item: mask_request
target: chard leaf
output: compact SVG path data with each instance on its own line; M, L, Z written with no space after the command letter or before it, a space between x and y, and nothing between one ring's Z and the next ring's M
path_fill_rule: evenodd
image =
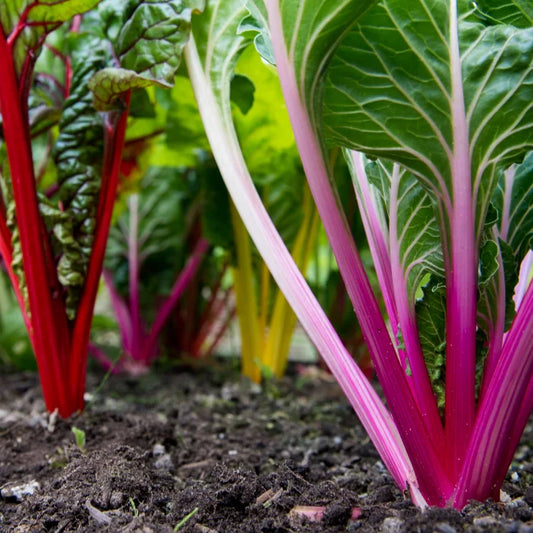
M481 247L480 264L481 283L478 310L479 323L489 339L499 320L502 330L506 331L510 326L515 314L514 290L518 281L520 265L531 246L533 235L533 153L530 153L521 165L510 168L502 174L494 194L492 204L498 216L497 225L493 233L498 239L497 256L494 252L495 242L490 240ZM504 268L499 278L494 273L487 282L487 273L491 273L497 268ZM492 242L490 253L487 249L487 245ZM489 261L492 266L488 270L486 266Z
M16 70L19 75L22 71L24 63L28 58L33 64L39 55L44 36L60 24L70 19L74 16L85 12L96 6L100 0L44 0L37 2L33 0L1 0L0 5L0 25L7 37L15 32L19 32L14 45L13 54Z
M317 128L321 102L323 79L327 64L338 44L355 21L376 2L376 0L327 2L323 0L304 0L297 2L290 0L279 0L279 7L283 28L283 34L290 62L295 74L301 98L304 102ZM263 0L250 0L248 4L252 16L261 28L261 37L264 43L270 43L270 38L266 23L266 12ZM271 62L271 46L257 48L260 52L266 49L265 60Z
M478 0L476 3L482 14L491 21L513 25L522 28L527 28L533 26L533 5L530 0Z
M499 248L497 243L493 240L487 240L481 247L480 251L479 284L480 288L482 288L490 282L499 269L499 263L498 259L499 253Z
M66 291L66 307L69 318L74 318L77 304L83 285L91 253L96 222L96 212L100 187L104 144L102 120L93 107L91 93L86 90L88 80L105 64L106 56L103 47L91 49L91 55L80 53L74 55L72 86L70 94L63 107L63 112L59 127L60 132L54 150L54 157L57 168L59 189L58 193L61 209L54 212L48 206L48 226L54 230L56 252L60 255L58 266L58 276Z
M424 276L430 273L440 277L444 277L444 269L439 228L431 200L427 192L413 175L404 169L385 161L379 160L367 164L367 173L374 184L381 192L384 205L388 208L390 236L390 248L398 247L401 273L406 281L407 293L410 301L414 303L415 295Z
M445 356L446 342L445 333L446 301L446 291L441 278L432 276L427 284L423 288L423 297L417 301L415 306L418 326L420 333L420 341L432 385L436 395L439 408L444 408L445 364Z
M517 262L519 265L532 245L533 233L533 151L525 158L523 163L517 167L509 170L502 175L494 194L494 204L500 215L499 231L501 238L507 242L515 252Z
M95 108L99 111L109 111L121 108L121 101L119 97L131 89L139 89L153 86L172 87L163 82L142 76L133 71L121 68L108 67L99 71L92 76L88 83L88 87L93 93L93 103Z
M101 0L41 0L38 2L26 2L30 5L33 4L28 13L27 20L33 23L62 23L69 20L76 15L83 13L95 7Z
M106 254L105 265L113 277L117 290L124 296L129 295L129 275L128 246L135 241L138 252L136 259L139 263L139 284L142 309L154 310L154 299L170 292L177 273L182 266L186 257L186 241L191 228L186 222L186 215L197 190L197 184L187 179L187 171L175 169L153 167L145 175L137 190L126 197L126 204L118 219L111 229Z
M254 41L254 46L264 60L271 65L275 65L275 61L270 34L268 26L268 17L265 6L263 1L253 0L247 1L247 8L250 14L242 20L238 29L238 34L249 35Z
M235 74L231 81L231 100L239 109L243 115L246 115L252 107L254 102L255 85L252 82L249 77L243 75Z
M462 194L455 188L470 187L476 208L476 236L480 238L488 206L501 169L520 159L528 147L533 146L533 67L531 61L533 49L533 29L519 29L504 25L486 27L471 20L468 1L459 1L457 14L452 9L453 2L414 0L407 5L401 0L385 0L366 14L342 43L330 67L325 92L325 121L330 140L345 146L399 162L416 175L439 205L441 224L450 232L447 219L454 203Z
M115 43L115 50L122 68L133 71L145 78L154 80L171 85L180 62L181 53L188 39L192 12L202 12L206 0L129 0L124 9L122 27Z
M123 10L121 27L114 43L114 49L119 63L119 67L108 67L95 74L89 82L89 87L94 95L94 106L101 111L120 110L122 103L119 97L130 90L156 86L170 88L173 84L175 75L180 63L182 50L188 39L192 12L199 12L203 7L205 0L129 0Z

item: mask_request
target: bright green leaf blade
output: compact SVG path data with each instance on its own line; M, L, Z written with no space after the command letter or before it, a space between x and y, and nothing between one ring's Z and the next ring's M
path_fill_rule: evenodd
M452 169L459 159L454 150L461 150L460 136L464 134L468 138L472 189L477 208L477 235L481 234L485 213L497 179L497 170L520 158L528 146L533 146L533 70L531 60L533 49L533 30L523 30L501 25L488 27L468 21L468 2L460 2L459 23L455 26L446 1L415 0L407 5L401 0L385 0L366 14L341 45L331 65L325 92L325 120L329 136L334 142L374 155L397 161L417 175L447 211L454 198ZM453 99L452 88L454 82L461 86L464 96L465 112L460 111L461 102ZM463 79L452 78L452 63L456 65L460 58ZM456 29L459 35L460 57L454 52L451 35ZM464 120L464 129L457 121Z
M76 15L81 14L95 7L101 0L41 0L37 5L37 3L29 10L28 17L28 22L45 23L61 23L67 21Z
M134 71L144 77L172 84L175 73L180 63L181 53L188 39L192 12L200 12L204 8L205 0L129 0L125 8L123 24L116 41L115 49L122 68Z
M476 3L482 14L487 16L490 21L494 21L499 23L510 24L522 28L527 28L533 26L533 3L529 0L507 0L502 2L501 0L478 0Z

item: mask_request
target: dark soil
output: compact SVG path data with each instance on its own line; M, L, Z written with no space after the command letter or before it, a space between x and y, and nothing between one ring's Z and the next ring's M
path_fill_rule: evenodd
M419 510L396 488L356 418L337 387L325 374L293 378L260 387L213 370L193 373L175 371L138 378L111 377L94 396L83 415L62 422L46 416L35 375L1 375L0 380L0 532L112 532L163 533L177 531L184 533L387 532L533 532L533 455L531 451L533 428L529 426L501 494L505 503L472 503L461 512L448 509ZM319 506L323 510L309 519L295 514L296 506ZM72 426L86 432L84 451L77 446ZM101 377L91 377L88 389L95 390Z

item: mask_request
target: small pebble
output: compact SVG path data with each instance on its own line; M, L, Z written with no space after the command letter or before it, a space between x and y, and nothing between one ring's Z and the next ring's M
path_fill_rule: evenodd
M457 533L457 530L449 524L445 523L438 523L435 528L437 533Z
M3 499L10 500L14 500L18 502L23 502L24 497L32 495L35 491L40 489L40 486L38 482L34 480L24 483L15 483L9 484L1 488L0 494Z
M401 519L396 517L387 517L383 522L381 528L381 533L400 533L405 522Z
M174 466L173 462L169 454L166 453L162 455L155 461L154 465L156 469L165 470L171 470L175 467Z
M165 454L166 450L163 444L156 443L153 447L152 453L154 457L157 457L162 455Z

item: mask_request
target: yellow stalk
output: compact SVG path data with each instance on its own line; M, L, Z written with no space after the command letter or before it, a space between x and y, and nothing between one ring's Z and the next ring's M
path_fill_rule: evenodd
M292 338L297 319L291 308L279 288L276 294L275 302L263 358L263 363L274 372L277 377L281 377L285 372ZM301 271L305 272L315 243L319 224L319 217L307 185L304 190L303 207L304 214L302 224L297 234L292 253L295 262Z
M261 356L261 338L258 318L257 305L252 264L252 254L250 238L242 220L231 202L231 213L237 256L237 266L232 269L236 302L236 307L240 331L242 359L242 374L256 382L260 382L261 372L256 362Z

